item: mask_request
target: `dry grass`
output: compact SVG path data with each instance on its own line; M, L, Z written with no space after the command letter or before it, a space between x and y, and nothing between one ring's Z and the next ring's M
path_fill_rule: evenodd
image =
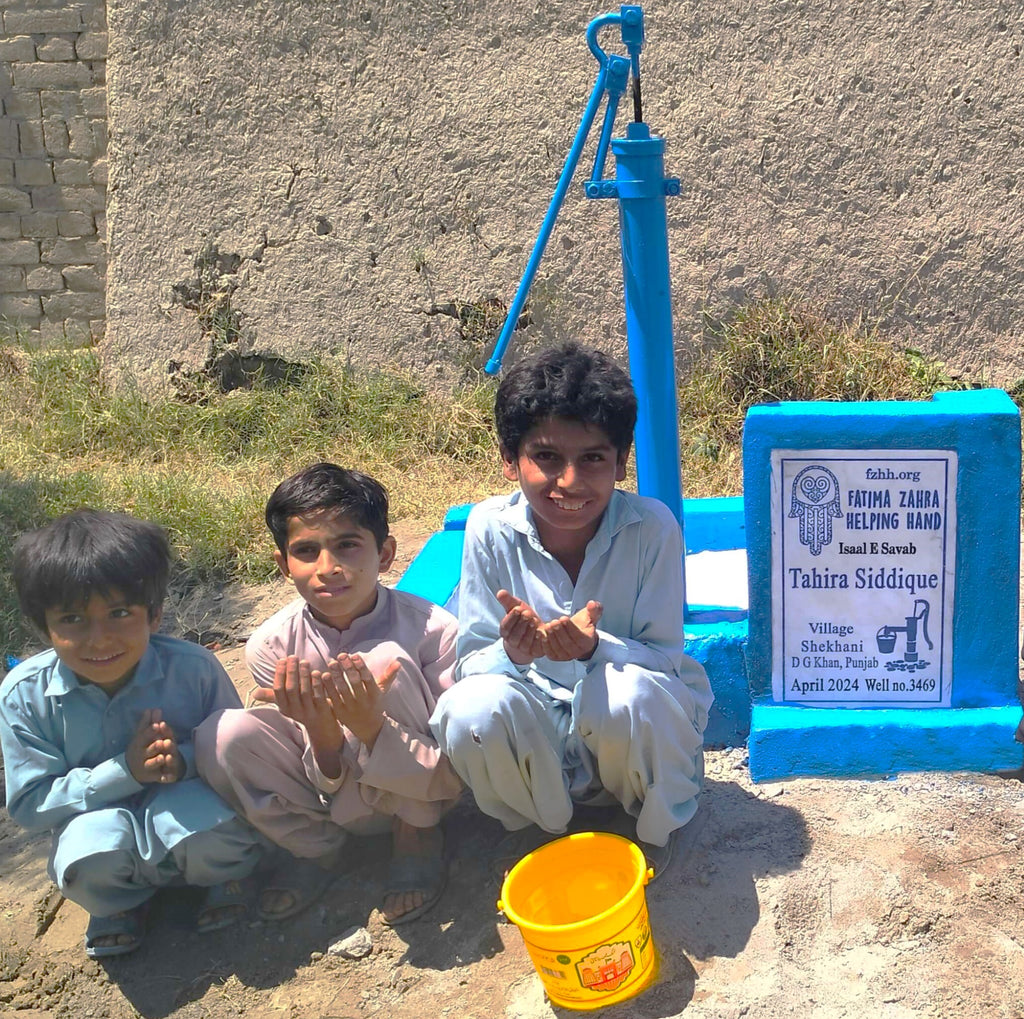
M390 490L393 519L416 518L436 529L449 505L477 500L509 487L502 478L490 419L495 383L488 378L443 397L400 374L357 375L331 363L310 364L284 381L256 380L251 388L222 393L212 381L197 380L184 399L149 401L130 387L109 388L93 349L27 351L10 341L0 345L0 567L0 651L20 648L27 636L16 610L7 567L12 541L21 531L81 505L127 510L167 526L178 554L178 583L185 587L198 581L264 580L273 574L270 543L262 519L266 498L281 478L314 461L328 459L376 475ZM740 441L744 413L754 403L798 399L918 399L954 384L941 367L911 352L897 351L863 328L833 325L793 302L772 299L741 308L720 330L720 343L682 384L679 393L684 493L689 497L738 494L742 486Z
M895 348L862 323L833 323L793 298L772 298L745 305L714 330L715 344L679 388L680 425L685 489L688 496L738 494L742 491L741 443L744 414L754 405L783 401L826 400L843 401L926 400L938 390L965 388L965 384L949 376L941 363L927 360L917 351Z
M82 505L128 511L166 526L178 555L178 583L267 580L274 572L271 544L262 518L266 498L281 479L314 461L328 459L377 476L391 492L393 519L416 517L435 529L452 502L476 500L503 488L490 419L493 387L484 383L466 388L448 399L429 393L407 377L376 375L359 378L331 364L312 365L294 385L261 385L223 395L212 389L191 400L148 401L130 388L109 389L94 351L87 349L26 352L10 345L0 350L0 509L0 651L23 647L27 634L19 620L8 575L9 552L17 533Z

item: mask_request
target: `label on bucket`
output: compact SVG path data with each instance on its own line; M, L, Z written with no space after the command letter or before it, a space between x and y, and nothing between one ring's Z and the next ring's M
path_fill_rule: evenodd
M597 1008L623 999L639 991L653 974L654 950L645 902L632 921L610 938L599 943L552 948L537 946L524 931L526 946L549 997L553 1002L576 1008Z

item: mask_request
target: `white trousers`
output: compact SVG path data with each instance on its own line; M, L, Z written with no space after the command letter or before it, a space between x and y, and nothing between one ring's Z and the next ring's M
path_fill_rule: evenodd
M514 831L532 823L553 834L566 831L576 803L602 803L613 797L637 820L637 837L646 842L664 846L671 832L687 823L696 811L703 773L702 734L707 715L683 679L627 666L597 666L578 683L569 702L556 699L527 680L498 675L478 675L464 678L441 696L430 723L435 736L459 776L470 787L480 809Z

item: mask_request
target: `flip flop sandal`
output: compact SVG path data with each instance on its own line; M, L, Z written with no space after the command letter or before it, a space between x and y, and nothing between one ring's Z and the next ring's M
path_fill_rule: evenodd
M655 871L650 883L654 882L670 865L674 859L686 860L694 850L701 832L709 817L709 811L704 803L699 803L697 811L687 824L671 833L665 846L659 847L634 838L644 853L647 865Z
M257 913L264 921L279 921L288 919L302 912L320 898L338 875L322 868L311 860L293 857L275 868L267 883L260 890L261 903ZM283 892L292 896L292 905L281 911L265 910L262 905L262 897L268 892Z
M654 870L649 882L652 883L661 876L671 863L674 853L679 830L674 830L669 836L665 846L659 846L636 839L637 844L644 854L646 864L648 868Z
M141 944L145 935L146 918L149 906L148 900L135 908L104 917L90 915L85 937L85 953L90 958L95 959L126 955L136 951ZM103 945L96 944L97 939L128 935L132 939L125 943L118 943Z
M407 856L393 857L389 867L384 897L418 891L423 893L423 902L418 906L390 920L381 915L382 922L387 926L398 926L416 920L430 910L440 899L446 886L448 874L447 860L442 849L441 854L432 856Z
M243 881L232 880L208 887L196 919L196 929L198 933L210 933L230 927L244 919L248 911L253 889L251 878ZM209 922L203 923L204 918Z

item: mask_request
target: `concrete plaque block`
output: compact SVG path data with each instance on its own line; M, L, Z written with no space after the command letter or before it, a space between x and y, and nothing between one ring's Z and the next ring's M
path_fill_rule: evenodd
M1020 416L1003 390L937 393L930 402L786 403L751 409L744 430L745 500L750 599L748 662L753 711L750 739L751 771L759 775L884 773L907 768L965 768L1016 767L1021 755L1012 733L1021 712L1017 694L1020 509ZM957 744L965 732L977 734L976 751ZM992 725L1003 725L995 754ZM1000 709L989 717L970 713Z

